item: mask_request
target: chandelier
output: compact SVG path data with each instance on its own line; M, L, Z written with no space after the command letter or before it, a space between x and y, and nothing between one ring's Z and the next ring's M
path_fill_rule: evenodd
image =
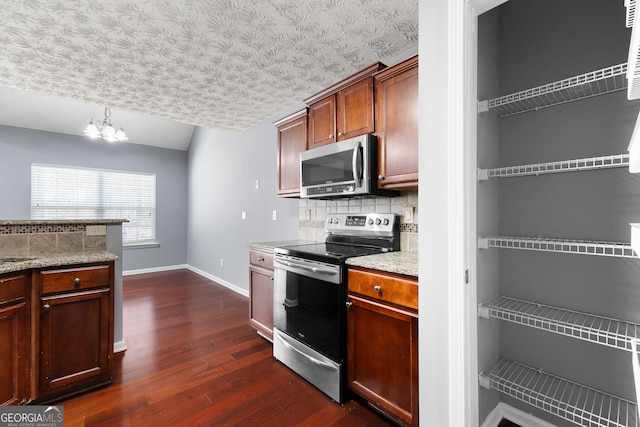
M101 122L94 117L92 117L88 125L84 131L84 134L93 139L102 138L109 142L126 141L129 139L126 135L121 125L117 124L118 130L113 125L111 119L111 111L109 107L105 107L104 120Z

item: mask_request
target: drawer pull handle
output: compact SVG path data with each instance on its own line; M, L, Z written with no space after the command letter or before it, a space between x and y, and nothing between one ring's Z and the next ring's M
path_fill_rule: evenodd
M76 277L73 282L75 287L79 287L80 285L80 278Z
M48 310L50 309L50 305L49 304L45 304L43 307L44 310Z
M380 285L376 285L373 287L374 291L375 291L379 293L382 291L382 287Z
M260 256L261 257L258 257L257 261L259 262L263 262L265 259L264 258Z

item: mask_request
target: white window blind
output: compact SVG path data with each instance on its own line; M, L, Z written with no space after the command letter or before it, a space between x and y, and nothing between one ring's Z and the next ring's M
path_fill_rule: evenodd
M36 164L32 164L31 173L31 219L128 219L129 223L123 223L123 245L155 242L156 203L156 174Z

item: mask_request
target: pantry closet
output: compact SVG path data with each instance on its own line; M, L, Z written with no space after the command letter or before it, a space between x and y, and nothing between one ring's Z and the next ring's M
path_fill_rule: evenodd
M476 214L477 340L479 424L483 422L500 402L558 426L639 426L636 385L633 362L634 338L640 338L640 259L631 247L631 223L640 223L640 174L630 173L628 150L640 108L640 101L628 99L627 67L634 12L623 0L512 0L478 16L478 88Z

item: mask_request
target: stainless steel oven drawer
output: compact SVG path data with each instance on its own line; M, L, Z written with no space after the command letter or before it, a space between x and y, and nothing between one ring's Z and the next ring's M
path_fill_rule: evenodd
M338 403L342 403L342 391L343 387L342 374L342 365L337 363L304 344L292 338L288 335L274 328L273 335L273 353L275 358L280 361L302 377L311 383Z

